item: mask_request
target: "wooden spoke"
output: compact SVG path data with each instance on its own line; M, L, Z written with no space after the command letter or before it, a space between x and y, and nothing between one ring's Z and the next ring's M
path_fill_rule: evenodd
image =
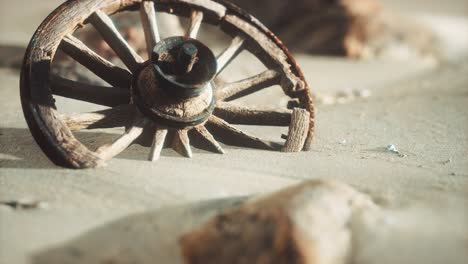
M269 126L289 126L291 119L291 111L267 110L259 110L224 102L219 102L214 110L214 114L227 122L234 124L256 125Z
M162 151L168 131L167 129L159 128L157 128L154 137L152 145L149 156L149 161L154 161L159 160L161 151Z
M191 16L189 29L186 35L191 38L197 38L198 33L202 23L204 14L203 13L203 12L197 10L193 10L195 11L192 11Z
M124 88L129 88L131 83L132 76L130 72L126 70L116 66L96 53L75 37L71 35L67 35L62 41L59 48L69 56L111 85Z
M278 71L274 70L267 70L255 76L236 82L225 84L220 88L216 92L216 96L218 100L231 101L256 92L263 89L280 83L281 75Z
M148 54L148 58L151 58L151 55L156 43L160 41L160 36L156 20L156 15L154 3L153 1L143 1L140 10L140 14L144 31L146 41L146 45Z
M174 133L174 137L172 143L172 148L177 152L183 156L191 158L192 156L192 151L190 145L190 141L188 135L187 130L178 130Z
M291 122L286 142L282 150L284 152L299 152L304 148L304 144L307 138L309 130L310 118L310 114L307 110L299 108L294 108L292 115Z
M103 12L98 10L89 17L90 21L104 39L119 57L122 61L128 68L130 71L134 72L138 69L139 65L143 60L129 45L119 32L112 21L110 17Z
M69 98L88 102L92 103L111 107L124 104L128 104L130 99L129 90L124 88L110 87L98 86L81 83L66 79L56 76L51 76L51 89L53 94Z
M211 132L215 137L218 140L224 143L237 146L246 147L256 148L270 150L277 150L281 147L278 143L263 140L253 136L249 135L234 127L225 121L215 116L211 116L208 120L207 125Z
M224 68L239 54L242 49L243 44L244 42L244 38L239 36L236 36L236 37L232 39L231 44L223 51L221 53L217 58L217 62L218 66L217 70L217 74L221 73Z
M204 140L205 138L206 143L210 144L211 148L217 152L221 154L224 154L225 152L220 145L213 136L206 128L205 126L198 126L194 128L196 129L195 130Z
M138 120L135 124L126 130L124 134L123 134L116 140L113 143L100 147L96 152L99 157L105 160L111 159L120 153L128 147L142 134L143 130L143 120Z
M109 109L87 113L79 113L63 114L60 116L61 118L69 128L70 130L74 131L86 129L112 128L117 127L123 127L127 125L129 121L133 117L135 113L135 109L133 105L122 105Z

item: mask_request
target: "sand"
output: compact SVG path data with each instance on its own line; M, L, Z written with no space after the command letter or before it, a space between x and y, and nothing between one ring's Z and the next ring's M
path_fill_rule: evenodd
M161 160L156 163L146 162L148 148L134 146L111 161L107 167L94 170L66 170L50 163L32 139L23 117L18 92L18 70L0 67L0 104L3 108L0 123L0 201L27 198L44 202L47 208L31 210L14 210L6 206L0 206L0 263L55 263L50 259L74 256L73 247L83 248L79 254L90 256L106 254L113 255L118 248L128 248L134 261L145 263L158 258L179 263L177 248L167 246L175 243L179 225L186 225L194 214L212 215L220 202L209 202L219 199L265 193L309 179L331 179L344 182L367 194L391 216L391 228L371 227L361 244L369 245L370 249L356 257L357 263L467 263L468 255L468 61L461 55L454 61L437 66L414 61L381 61L361 62L338 58L313 57L297 54L298 60L315 94L330 96L365 90L370 96L329 104L317 104L317 135L311 152L288 154L239 148L226 146L227 155L218 155L195 149L193 159L184 159L169 149L163 151ZM0 53L5 45L25 46L35 28L46 14L61 1L49 1L34 8L24 8L38 2L31 0L23 0L12 3L0 2ZM464 21L461 1L445 1L444 9L420 7L426 1L414 1L406 12L444 11L427 13L431 16L441 15ZM273 104L278 105L283 103L276 90L247 100L243 103ZM245 129L268 138L276 138L282 128L249 128ZM101 140L115 136L94 131L80 136ZM255 65L240 70L240 74L249 74L258 70ZM401 155L385 150L389 144L395 144ZM69 103L63 111L75 111L79 105ZM398 8L405 1L396 1L391 4ZM467 29L465 22L456 26ZM23 17L14 15L23 10ZM211 203L217 206L204 206Z

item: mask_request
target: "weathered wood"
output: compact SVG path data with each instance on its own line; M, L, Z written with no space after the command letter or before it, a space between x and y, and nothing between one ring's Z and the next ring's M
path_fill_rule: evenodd
M185 264L201 264L234 263L239 264L262 263L289 264L333 264L354 263L352 251L356 245L352 238L359 235L368 222L378 223L386 217L369 196L361 193L346 185L330 181L321 181L315 180L284 189L274 193L255 197L242 202L234 208L230 205L224 206L224 210L217 208L220 213L197 227L186 232L179 241ZM373 227L378 228L376 223Z
M190 158L193 156L190 144L190 142L187 131L186 129L182 130L178 130L174 132L174 135L172 143L172 148L181 155Z
M303 150L308 134L309 130L310 114L307 110L299 108L295 108L292 115L290 127L289 126L288 138L282 150L284 152L298 152Z
M156 17L156 13L154 3L153 1L142 1L140 9L140 13L142 24L144 31L146 42L146 46L148 54L148 58L151 58L152 51L156 44L156 43L160 41L160 36L157 24Z
M262 31L262 27L257 27L254 25L238 16L228 14L223 20L229 25L244 33L250 41L247 42L246 48L251 52L267 66L267 68L273 68L282 70L283 74L282 83L282 88L287 95L291 95L294 91L304 88L303 80L292 72L290 62L288 59L288 54L282 50L282 43L278 43Z
M102 164L102 160L75 139L66 124L60 120L56 112L49 78L50 64L62 39L72 34L75 29L85 25L89 22L94 25L103 38L128 67L134 71L142 60L130 47L120 34L107 15L122 11L134 11L140 9L141 0L107 0L105 1L68 1L50 15L36 32L26 53L21 76L21 94L23 109L30 128L36 140L49 157L58 164L75 168L94 167ZM286 74L279 83L283 88L291 86L300 88L304 92L296 93L291 93L289 88L285 90L287 95L299 99L301 108L312 109L309 89L299 68L292 57L279 40L256 20L223 1L215 2L208 0L158 0L158 10L181 16L187 16L187 6L192 10L201 10L204 14L203 22L219 25L222 30L233 36L241 36L245 39L239 47L246 48L272 69L276 69L278 58L284 58L285 63L279 67L285 73L290 67L292 75ZM248 142L261 145L260 148L279 148L277 143L261 144L252 137L246 139L245 134L236 130L227 129L228 132L211 125L218 133L235 135L231 141L230 136L225 137L226 142L233 141L239 145L249 146ZM238 53L241 49L227 49L227 53ZM229 58L234 58L225 54L226 62L223 67L230 62ZM268 59L260 58L264 55L275 57ZM186 112L174 108L184 116ZM314 120L311 116L311 128Z
M218 102L213 114L224 120L229 123L234 124L256 125L267 126L289 126L291 119L291 111L283 110L265 110L255 109L230 103L224 102Z
M194 129L206 142L206 143L210 145L211 149L212 149L221 154L225 154L225 152L223 149L213 136L206 128L206 127L202 125L203 126L198 126Z
M157 128L155 132L153 141L149 156L149 160L151 161L155 161L159 160L162 149L163 149L168 130L164 128Z
M59 48L69 56L84 66L96 75L108 83L113 86L125 88L129 88L131 82L132 76L129 71L116 66L96 53L75 37L71 35L67 35L62 41Z
M87 113L72 113L59 115L64 123L68 126L70 130L74 131L86 129L95 129L106 128L123 127L129 125L129 122L135 113L135 107L132 105L122 105L109 109Z
M127 42L123 37L115 26L110 17L103 12L99 10L91 15L89 19L93 25L101 35L106 42L114 51L117 55L128 68L132 73L136 72L140 64L144 61L133 49Z
M190 23L189 29L186 35L191 38L197 38L198 33L202 23L204 14L203 13L203 12L198 10L194 10L191 14Z
M240 36L235 36L237 37L233 38L229 46L218 55L217 60L217 74L220 74L225 67L242 51L242 47L244 42L244 38Z
M88 102L105 106L109 106L111 107L129 103L130 97L129 90L124 88L110 87L98 86L76 82L71 80L66 79L53 75L50 80L51 88L53 94L69 98Z
M134 125L129 128L117 139L113 143L105 145L100 147L96 150L96 154L103 160L107 160L111 159L119 154L132 144L143 132L143 120L138 120Z
M275 70L267 70L259 74L236 82L224 84L216 90L216 98L219 100L231 101L248 95L280 83L280 73Z
M203 10L203 12L207 12L210 16L214 17L218 20L223 18L225 16L227 9L225 5L222 4L224 3L219 3L215 1L209 0L158 0L159 3L164 4L180 4L186 6L194 6L198 9Z
M280 147L280 145L274 142L263 140L254 136L252 136L234 127L225 121L213 115L209 117L209 118L206 124L207 127L217 140L229 145L233 145L237 146L255 148L269 150L278 150Z

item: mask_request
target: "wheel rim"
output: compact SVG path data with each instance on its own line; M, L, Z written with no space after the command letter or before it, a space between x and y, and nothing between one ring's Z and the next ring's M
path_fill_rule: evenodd
M205 1L163 0L147 1L129 0L108 0L104 1L68 1L58 8L43 22L34 35L26 53L21 76L21 95L24 114L35 139L51 160L60 165L76 168L96 167L121 152L138 138L148 125L148 121L132 108L126 110L125 105L129 92L124 90L130 85L131 75L136 73L144 61L128 45L113 25L108 15L127 10L140 10L149 54L154 45L161 40L155 22L155 5L158 12L171 12L191 18L187 36L195 38L202 22L219 25L220 29L233 36L232 42L218 57L218 74L244 49L252 53L269 69L254 77L225 85L214 92L218 101L213 115L200 125L189 128L203 137L216 152L224 153L217 141L228 143L233 139L243 141L238 145L266 149L278 149L277 145L246 134L232 126L224 120L239 124L273 125L290 126L289 135L282 151L292 152L308 149L313 136L314 114L309 88L299 68L293 58L277 38L253 18L231 4L223 1ZM76 139L70 131L80 127L67 117L60 116L56 110L52 93L58 95L114 107L96 114L106 116L109 112L123 120L113 120L113 125L122 125L130 119L135 120L122 136L111 144L101 147L95 152L88 149ZM51 63L58 48L95 73L113 86L121 87L101 96L89 96L89 91L97 87L75 87L75 83L59 78L49 77ZM258 111L254 109L240 109L228 102L268 87L274 84L280 84L285 94L293 98L291 106L300 107L291 112L273 111ZM122 60L129 70L118 68L99 57L83 62L83 57L92 55L80 41L71 35L81 23L89 23L99 31L104 39ZM175 130L172 147L184 156L191 156L188 129ZM154 140L149 159L154 160L158 158L168 131L168 127L158 126L154 134ZM211 134L210 130L222 130L216 134L216 141ZM71 90L75 91L72 97L68 94Z

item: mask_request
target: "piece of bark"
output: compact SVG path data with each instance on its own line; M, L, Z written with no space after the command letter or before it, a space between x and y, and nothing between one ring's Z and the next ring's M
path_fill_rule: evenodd
M366 196L345 185L332 182L316 181L311 181L262 197L251 199L238 208L228 210L214 217L199 227L181 236L180 243L185 263L190 264L231 263L242 264L246 263L330 264L347 263L351 257L351 229L349 225L352 220L364 210L371 213L377 209L373 202Z

